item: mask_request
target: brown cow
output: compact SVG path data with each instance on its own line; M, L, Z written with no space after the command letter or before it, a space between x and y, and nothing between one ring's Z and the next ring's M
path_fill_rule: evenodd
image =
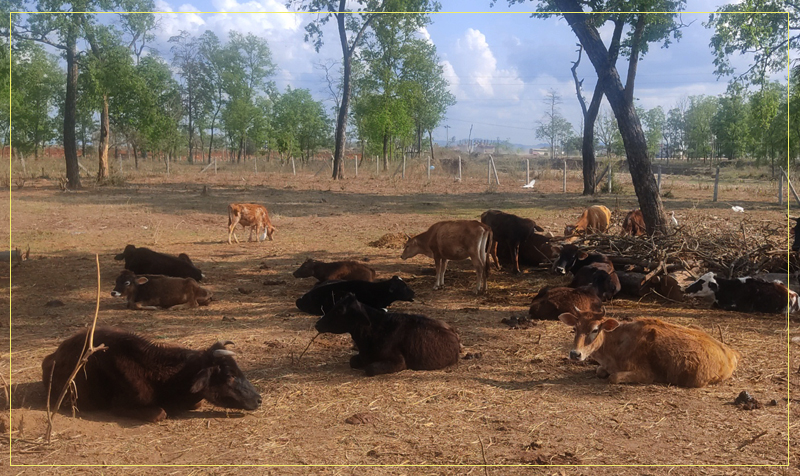
M577 308L597 312L602 312L602 302L598 295L597 291L591 286L579 287L581 288L559 287L552 288L548 287L543 287L532 301L529 311L530 319L545 320L554 320L558 319L560 314L573 311Z
M491 228L493 234L494 244L490 252L498 269L500 269L497 254L498 245L505 249L512 257L512 266L515 273L520 274L519 259L521 244L528 240L537 231L545 231L532 220L528 218L524 218L498 210L489 210L480 215L481 222L487 225Z
M116 280L115 287L111 294L115 297L123 297L127 299L127 305L128 309L140 310L145 309L169 308L173 306L184 304L191 308L201 305L207 305L212 299L212 294L202 287L192 278L178 278L159 275L137 275L129 270L123 270Z
M296 278L314 277L321 282L331 280L359 280L372 282L375 278L376 274L375 270L361 263L354 261L340 261L327 263L308 258L292 275Z
M640 209L636 209L629 212L624 219L622 227L623 229L623 234L628 234L634 236L641 236L646 234L646 227L644 221L643 215Z
M489 271L489 263L488 254L493 241L491 228L483 223L473 220L438 221L426 231L408 240L401 255L404 260L420 254L433 258L435 262L436 276L434 291L444 286L444 276L449 260L462 260L470 258L477 273L477 284L476 293L479 294L486 291Z
M249 203L243 204L232 203L228 205L228 243L231 244L231 235L238 244L239 242L234 231L237 224L241 224L243 228L250 227L250 233L248 241L252 241L253 231L256 231L258 241L262 242L267 238L273 242L273 235L276 229L271 223L269 217L267 209L262 205Z
M607 231L610 225L611 213L607 207L600 205L594 205L585 210L574 225L565 226L564 235L569 236L578 233L584 232L591 233L598 232L602 233Z
M584 312L559 314L559 319L566 324L575 328L574 348L569 355L571 360L583 361L590 357L601 364L596 372L599 378L609 377L609 383L663 383L685 387L701 387L728 379L734 371L741 356L738 352L719 342L701 330L668 323L652 318L644 318L622 323L610 318L604 318L604 313Z

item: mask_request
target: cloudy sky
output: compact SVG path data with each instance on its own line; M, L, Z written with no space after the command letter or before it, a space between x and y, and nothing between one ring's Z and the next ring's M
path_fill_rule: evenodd
M576 57L576 38L563 19L535 19L523 12L533 10L535 2L510 7L502 0L493 8L489 8L490 0L442 0L442 11L472 11L485 13L438 13L433 16L433 23L423 32L436 46L448 80L458 103L450 109L443 125L449 125L449 136L465 140L473 124L473 137L509 140L514 143L533 144L541 142L534 135L534 130L545 109L544 96L549 89L555 89L562 96L561 113L579 130L581 116L570 71L571 63ZM155 45L165 56L168 51L166 39L184 29L196 35L211 29L221 38L227 37L229 31L251 32L267 39L279 70L275 80L282 91L288 84L295 88L307 88L319 99L327 98L323 72L314 64L327 60L342 62L335 23L329 23L324 31L325 45L319 54L303 39L304 25L315 17L310 14L287 13L283 1L193 0L186 3L170 0L156 0L157 10L177 13L160 15L161 30ZM660 105L667 111L682 97L700 94L714 95L724 92L728 79L718 80L714 74L709 43L711 32L702 25L708 18L708 13L684 13L681 20L689 26L683 30L683 38L666 49L654 45L639 65L635 95L640 106L648 109ZM579 70L579 77L585 78L584 90L591 95L596 76L585 55ZM694 0L689 4L694 12L713 12L722 1ZM448 131L440 126L434 133L434 138L444 140ZM739 58L733 63L742 70L746 69L747 58ZM607 41L612 29L605 27L601 31ZM624 77L625 69L622 58L618 64Z

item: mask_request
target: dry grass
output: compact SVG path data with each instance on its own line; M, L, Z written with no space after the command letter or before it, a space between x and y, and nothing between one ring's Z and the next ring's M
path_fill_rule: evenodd
M445 290L433 292L432 260L418 257L402 262L396 249L369 246L384 235L417 234L439 219L474 218L490 207L527 215L556 234L588 204L601 203L621 211L635 207L632 197L588 199L560 192L560 180L543 180L532 193L509 182L488 192L476 179L431 181L367 176L362 167L358 180L331 181L305 169L302 175L221 173L129 178L126 187L105 187L64 194L48 180L33 180L12 193L12 242L17 246L31 245L31 259L15 269L0 298L12 305L10 372L11 410L5 430L11 435L13 464L578 464L782 464L787 460L787 387L797 391L798 345L793 343L789 375L786 363L787 323L779 316L740 314L707 309L706 303L663 304L655 301L614 301L607 309L615 317L649 316L700 327L739 350L745 357L731 380L709 388L685 389L662 386L612 386L594 377L594 366L570 363L566 357L572 337L569 328L558 322L543 322L524 330L509 330L500 320L524 312L540 286L562 282L544 270L531 270L520 276L493 272L486 297L473 295L475 276L468 262L452 263L445 277ZM263 396L262 408L250 414L207 406L161 423L144 425L103 413L57 418L51 445L44 444L45 401L40 362L62 340L84 326L94 306L94 253L99 251L104 289L108 290L121 267L113 258L128 242L172 253L187 252L209 278L205 284L219 300L198 310L130 311L109 296L100 300L100 323L128 328L157 340L201 349L219 339L234 340L238 363ZM392 307L445 320L459 330L467 353L481 355L449 369L432 372L411 372L368 378L346 365L352 350L348 336L320 335L301 359L297 359L314 334L315 317L300 314L293 301L312 286L311 280L296 280L289 274L309 256L321 259L366 259L382 278L399 275L418 292L418 300ZM234 200L266 203L278 231L273 242L226 245L225 206ZM683 222L710 215L732 223L741 219L727 204L694 204L691 183L666 204ZM330 468L313 470L322 474L484 474L484 468ZM785 213L774 204L756 200L753 190L741 190L735 201L751 213L779 223ZM664 474L667 469L550 468L541 474ZM773 405L747 412L729 404L742 389ZM170 468L170 474L249 474L235 468ZM677 468L669 474L741 474L737 468ZM490 474L531 474L531 468L488 468ZM157 468L126 468L120 473L164 474ZM368 415L360 425L344 422L356 414ZM265 473L293 474L301 469L275 468ZM66 306L48 309L44 303L59 298ZM790 474L776 467L751 474ZM800 415L793 395L793 426ZM793 438L790 451L795 459L799 448ZM8 353L0 370L8 376ZM789 336L800 335L794 323Z

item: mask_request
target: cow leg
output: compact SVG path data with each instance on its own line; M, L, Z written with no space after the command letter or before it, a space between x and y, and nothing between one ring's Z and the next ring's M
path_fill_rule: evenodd
M449 261L449 260L442 258L441 261L441 272L439 278L439 288L443 288L444 286L444 278L447 268Z
M119 416L144 421L153 422L153 423L162 421L166 419L167 415L166 411L162 408L154 405L150 406L131 406L121 402L114 410L113 413Z
M442 258L434 258L435 264L435 284L433 289L436 290L440 289L443 285L443 278L444 270L446 267L446 261Z
M474 257L470 257L471 262L472 262L476 272L477 281L476 294L481 294L485 286L486 277L485 275L486 269L485 262L481 264L480 255ZM487 255L486 259L489 259Z
M617 384L626 383L639 383L648 384L654 382L654 378L651 372L641 369L640 370L615 372L609 375L609 383Z
M354 369L364 369L368 364L365 357L360 354L356 354L350 358L350 367Z
M596 375L597 377L602 379L610 377L608 371L603 367L601 366L596 369Z
M518 241L516 244L512 246L512 254L514 258L514 266L515 264L514 274L519 274L521 273L518 260L519 260L519 250L520 244Z
M367 376L372 376L398 372L407 368L404 357L401 355L397 355L394 359L388 360L377 361L370 364L364 369Z
M231 222L229 224L228 243L231 244L231 234L236 242L237 243L239 243L239 241L237 237L236 238L235 229L236 226L239 222L239 217L237 216L232 219L228 220Z
M254 228L255 227L251 226L249 228L249 233L248 242L252 242Z
M496 270L501 270L501 268L497 255L497 251L498 243L494 241L491 248L489 253L491 257L494 261Z

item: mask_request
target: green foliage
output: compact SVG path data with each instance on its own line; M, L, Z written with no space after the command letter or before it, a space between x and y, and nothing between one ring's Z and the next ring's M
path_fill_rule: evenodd
M743 88L737 83L733 83L729 87L727 92L718 99L719 106L712 119L711 129L716 138L720 154L730 160L735 160L743 155L748 147L747 113L746 96Z
M661 106L656 107L638 114L643 124L646 139L648 146L648 157L653 158L659 154L662 141L664 134L664 130L666 123L666 117Z
M712 150L713 140L711 128L713 118L717 110L717 98L702 95L689 97L689 106L686 113L686 153L688 158L709 158L712 154Z
M331 124L325 113L323 104L313 100L309 91L305 89L295 89L287 88L286 92L277 99L275 103L273 124L276 148L279 152L288 156L296 155L308 159L316 150L329 142L331 134Z

